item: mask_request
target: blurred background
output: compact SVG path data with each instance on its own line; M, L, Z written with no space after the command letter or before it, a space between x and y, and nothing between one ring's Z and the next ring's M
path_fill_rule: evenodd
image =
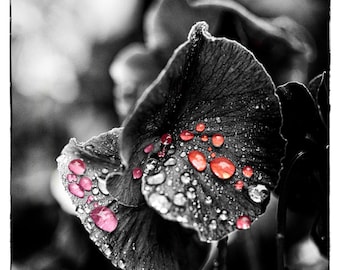
M124 70L120 75L120 62L126 63L122 50L133 43L142 44L146 43L145 18L151 7L157 5L159 1L147 0L57 0L11 0L11 184L11 246L12 270L28 269L113 269L110 262L106 260L88 238L87 234L76 217L64 210L51 190L51 182L56 176L56 158L70 137L74 137L83 142L93 136L119 126L139 94L129 96L129 100L116 91L137 87L122 83L118 78L124 77L131 69ZM257 15L265 17L274 17L285 15L293 19L308 29L314 43L316 54L304 78L305 82L329 68L328 20L329 2L322 0L278 1L264 0L252 1L244 0L239 2ZM147 83L143 87L132 91L142 91L155 77L166 62L162 61L157 68L150 65L151 75L145 79ZM263 255L254 269L270 269L272 261L266 265ZM234 242L234 254L243 249L241 242ZM126 103L127 108L116 108L119 102ZM181 15L171 13L169 20ZM269 217L271 229L276 226ZM275 72L280 66L269 67ZM269 251L272 246L271 242L265 250ZM245 264L238 269L248 269ZM325 269L312 267L302 269ZM186 33L190 29L181 29ZM251 249L257 244L251 243ZM268 240L265 236L262 243ZM141 69L149 69L143 65ZM230 30L231 36L236 35ZM278 79L277 83L285 82Z

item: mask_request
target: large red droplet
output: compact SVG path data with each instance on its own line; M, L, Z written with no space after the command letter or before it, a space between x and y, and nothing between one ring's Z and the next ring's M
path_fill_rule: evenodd
M73 182L68 185L68 188L70 192L71 193L76 196L80 198L83 198L84 196L84 189L76 183Z
M224 141L224 136L221 134L217 133L213 135L212 138L212 142L213 146L217 147L221 147L223 145Z
M143 173L142 169L137 167L132 170L133 179L140 179L142 177Z
M192 166L198 171L204 171L207 165L206 157L205 156L202 152L195 150L193 151L191 151L188 155L188 159Z
M168 145L172 143L172 136L168 133L164 134L161 136L161 143L164 145Z
M205 129L205 124L203 123L198 123L196 126L196 131L201 132L203 132Z
M71 161L70 162L68 165L69 170L75 174L77 175L81 175L85 172L86 168L85 162L80 159L75 159Z
M98 206L91 211L90 216L93 220L96 225L96 226L105 231L110 232L114 231L117 227L118 223L117 219L114 213L108 208L104 206Z
M180 138L184 141L188 141L193 139L194 138L194 134L191 132L187 130L183 130L180 134Z
M210 162L210 166L211 170L218 178L223 179L229 179L235 172L235 165L228 159L224 157L219 157L214 159Z
M243 175L248 178L249 178L253 175L253 171L252 167L248 166L245 166L242 170Z
M236 228L240 230L244 230L249 229L251 225L251 221L249 217L247 216L242 216L238 217L238 218L236 222Z
M90 191L92 187L92 182L90 178L85 176L84 176L79 180L79 184L84 190L89 191Z

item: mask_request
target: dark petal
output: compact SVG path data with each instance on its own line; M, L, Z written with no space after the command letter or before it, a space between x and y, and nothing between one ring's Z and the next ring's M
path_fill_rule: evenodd
M142 191L148 203L168 219L177 221L188 227L196 229L199 233L201 240L208 241L221 239L234 230L239 216L247 216L244 221L253 221L264 211L269 198L269 190L276 185L284 143L279 133L281 122L279 103L271 79L262 66L249 51L236 42L221 38L210 37L205 23L198 23L193 28L186 43L179 47L159 77L141 98L133 114L127 119L120 143L122 156L126 164L134 162L136 154L142 153L144 147L152 142L155 146L155 150L149 154L140 165L144 171ZM245 188L239 190L233 186L239 180L243 180ZM229 168L225 168L225 159L218 159L213 162L215 156L230 159ZM204 131L197 131L195 126L200 123L204 123L205 127ZM194 165L192 161L203 156L202 164ZM247 176L243 175L242 171L245 166L249 166ZM179 134L189 131L184 141ZM219 173L230 178L226 180L219 179ZM171 140L166 141L164 134L171 136ZM201 135L207 135L206 139L201 140Z
M124 170L118 150L118 144L117 142L122 130L121 128L115 128L108 132L92 138L84 143L78 143L75 139L71 139L68 145L65 146L61 154L58 158L58 169L63 179L67 179L67 175L73 175L75 181L66 180L65 185L70 186L70 188L74 188L77 195L73 195L77 202L82 203L86 202L88 196L91 192L94 197L99 196L97 199L104 199L108 202L114 200L118 200L121 204L129 206L136 206L144 202L143 196L140 191L141 182L133 179L131 170ZM71 162L80 159L85 166L85 171L78 174L72 172L68 167ZM79 188L79 182L82 176L86 176L93 182L89 184L92 190L84 191L82 187ZM102 192L98 194L98 189ZM82 197L82 192L85 195Z
M235 18L236 29L241 43L254 53L257 58L261 61L272 77L275 83L280 84L290 81L297 81L306 82L309 66L315 58L315 43L309 32L303 27L288 17L277 17L273 19L264 18L258 16L250 11L244 6L236 1L212 0L191 0L192 6L205 7L217 7L230 13L236 15ZM229 25L224 25L225 30L228 31Z
M128 207L121 204L114 200L112 194L106 195L100 188L95 192L85 192L84 198L79 198L70 192L68 188L69 182L66 175L70 173L67 165L70 158L74 158L68 155L69 149L59 159L59 169L64 186L76 208L76 212L84 226L89 233L90 238L100 250L112 263L116 267L123 269L198 269L203 262L210 246L199 242L193 231L182 228L179 224L164 220L153 210L146 205L135 207ZM98 188L99 182L99 177L93 177L92 182L93 188ZM93 167L89 167L85 172L86 176L92 177L94 171ZM118 135L119 130L115 130L105 135L106 137ZM84 159L87 165L92 164L97 161L93 159L92 160ZM130 193L131 198L138 195ZM109 170L113 169L109 166ZM79 152L79 145L77 149ZM103 162L105 166L105 160Z
M329 76L327 72L325 72L321 74L312 79L308 86L308 88L313 96L317 106L319 114L326 128L330 127L329 126L329 114L330 110L329 97Z

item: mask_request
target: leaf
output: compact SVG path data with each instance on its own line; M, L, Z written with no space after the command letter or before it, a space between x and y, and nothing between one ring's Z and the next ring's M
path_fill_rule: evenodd
M203 262L209 246L199 242L193 231L182 228L179 224L163 220L156 212L144 204L137 207L129 207L122 204L113 198L122 194L118 190L114 195L107 192L105 185L101 186L101 176L121 172L120 162L116 152L116 140L121 133L121 129L114 129L95 137L84 143L77 143L73 138L64 149L58 160L58 168L64 186L76 208L76 212L84 226L89 233L90 238L107 258L111 260L113 265L121 269L140 269L144 268L151 269L198 269ZM83 193L72 192L69 185L76 184L82 187ZM91 188L86 190L85 185L81 183L84 176L91 180ZM141 194L140 190L132 190L128 192L128 197L137 197ZM79 166L75 168L69 165L74 164L74 160L85 162L85 167ZM130 188L121 181L116 188L126 193L125 188ZM119 181L113 175L108 181ZM124 176L125 181L129 182L129 177Z
M221 38L213 38L207 31L207 25L201 21L193 27L186 42L177 49L164 70L152 85L142 96L133 113L124 123L125 127L120 138L120 148L123 162L126 166L139 166L144 170L142 191L149 205L156 209L164 218L177 221L187 227L197 230L202 241L219 240L238 227L237 223L254 221L264 210L269 199L269 192L276 184L284 144L279 132L281 121L279 103L274 91L274 85L263 67L248 50L236 42ZM221 165L214 157L223 157L228 159L235 171L231 173L230 179L223 180L218 177L212 168ZM205 168L197 169L190 160L190 152L199 151L206 160ZM223 140L222 145L214 146L213 138L217 134L221 134L219 141ZM183 141L180 134L187 131L193 135L191 139ZM150 144L154 144L154 150L146 155L142 150ZM142 152L145 156L138 165L134 158ZM205 125L204 131L199 131L195 126L201 123ZM239 190L235 187L236 182L245 186ZM251 173L242 173L245 166ZM200 137L206 135L207 140Z

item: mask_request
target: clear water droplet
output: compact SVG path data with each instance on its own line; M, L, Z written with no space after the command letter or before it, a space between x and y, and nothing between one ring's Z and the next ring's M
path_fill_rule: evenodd
M217 223L215 219L214 219L210 221L209 225L209 229L212 230L216 230L217 226Z
M212 198L209 194L205 199L204 202L206 205L210 205L212 202Z
M122 269L125 269L126 267L126 262L122 259L121 258L118 262L118 267Z
M178 206L184 206L186 204L187 200L187 199L183 193L177 193L174 195L173 202L174 204Z
M171 157L164 163L164 166L172 166L176 165L177 161L175 158Z
M152 185L159 185L163 183L165 181L166 177L165 173L163 170L158 173L154 175L148 176L147 175L146 180L147 184Z
M166 214L170 209L172 205L168 198L164 195L161 195L157 193L153 193L149 196L148 201L151 207L158 211L162 214Z
M224 221L228 219L227 211L226 210L222 210L219 216L219 220L220 218L223 222Z
M184 184L189 184L191 180L190 174L187 172L186 172L182 174L180 178L181 182Z
M248 188L248 194L252 201L253 201L256 203L260 203L264 201L269 196L269 192L267 188L263 185L261 184L257 184L259 185L250 185Z

